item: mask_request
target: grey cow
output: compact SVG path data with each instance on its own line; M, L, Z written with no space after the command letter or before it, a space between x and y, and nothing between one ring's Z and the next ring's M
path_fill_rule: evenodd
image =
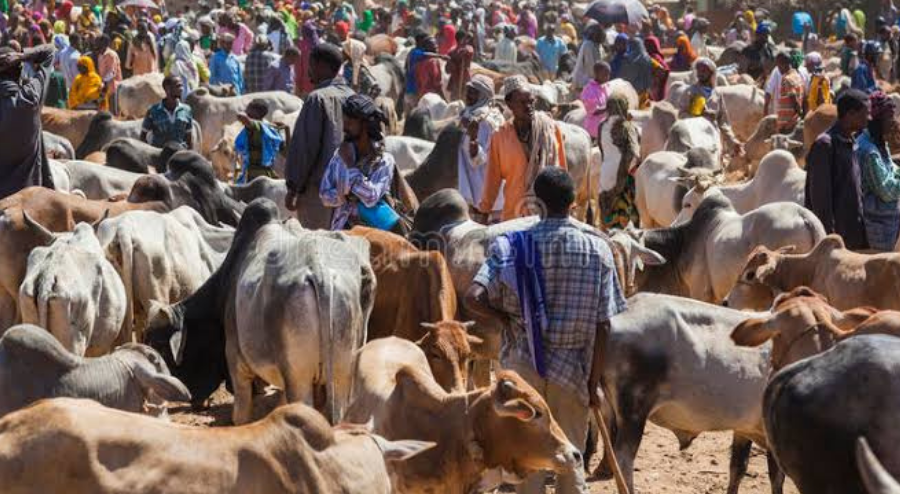
M165 414L163 401L190 401L190 392L180 381L171 376L161 356L150 347L133 343L125 344L106 356L95 358L82 358L69 352L46 330L34 325L20 325L10 328L0 339L0 417L47 397L71 397L92 399L112 408L160 416Z

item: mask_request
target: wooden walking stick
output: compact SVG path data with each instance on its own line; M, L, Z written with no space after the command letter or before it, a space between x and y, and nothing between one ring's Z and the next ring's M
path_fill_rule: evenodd
M620 468L615 453L609 431L604 418L602 412L599 408L593 408L594 414L601 432L601 436L603 441L606 454L610 464L619 494L630 494L628 487Z

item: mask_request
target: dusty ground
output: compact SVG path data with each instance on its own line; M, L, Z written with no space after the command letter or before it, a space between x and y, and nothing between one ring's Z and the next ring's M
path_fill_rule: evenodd
M648 423L635 465L635 490L639 493L725 493L727 486L731 439L730 433L708 433L697 438L687 450L679 452L677 439L669 431ZM223 388L214 394L210 406L202 411L193 412L186 404L170 409L172 420L179 423L202 426L230 425L231 418L232 398ZM748 472L741 484L741 493L770 494L765 454L754 446ZM277 393L257 397L254 410L255 417L261 417L278 403ZM615 482L609 481L589 481L591 493L615 493ZM798 493L788 478L785 485L785 493ZM596 466L600 457L594 457L591 470Z

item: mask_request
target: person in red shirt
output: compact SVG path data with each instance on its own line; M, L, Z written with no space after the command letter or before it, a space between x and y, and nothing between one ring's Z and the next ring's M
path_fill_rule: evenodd
M462 99L464 86L470 79L470 68L474 55L474 49L471 44L472 38L467 32L462 30L456 33L456 38L457 46L449 55L449 60L445 68L449 74L449 80L448 89L451 102Z
M440 63L440 56L436 55L437 49L437 44L434 37L429 36L424 42L422 46L425 52L424 56L416 65L415 71L417 99L421 99L421 97L427 93L434 93L444 98L442 86L442 71Z

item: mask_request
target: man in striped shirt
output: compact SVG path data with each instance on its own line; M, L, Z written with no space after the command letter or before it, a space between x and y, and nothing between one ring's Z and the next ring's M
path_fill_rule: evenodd
M779 134L788 134L793 132L801 118L805 88L802 75L792 66L790 56L785 52L780 52L776 57L776 64L781 75L780 89L776 104L776 128Z

